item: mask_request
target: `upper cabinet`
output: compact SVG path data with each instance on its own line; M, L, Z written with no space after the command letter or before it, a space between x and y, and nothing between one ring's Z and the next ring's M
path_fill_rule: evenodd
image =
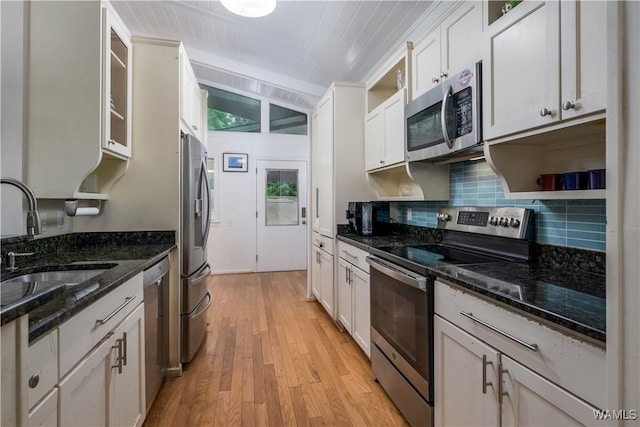
M206 120L203 111L206 112L206 101L209 95L206 91L201 89L194 73L189 59L183 50L180 56L181 67L180 90L180 117L187 130L202 142L204 142L206 129Z
M337 224L347 224L346 209L349 201L365 201L375 199L375 195L368 184L364 170L364 132L362 120L365 114L365 86L358 83L343 83L335 82L320 101L311 116L312 182L312 195L311 199L313 231L317 231L321 235L333 238L337 231Z
M436 165L424 163L410 163L406 162L405 137L405 107L412 92L413 71L412 66L413 43L409 42L396 52L367 85L367 102L368 112L364 118L365 158L365 166L370 184L380 200L447 200L449 196L449 165Z
M488 62L484 68L484 111L484 135L487 140L560 123L604 111L606 99L606 2L577 1L571 0L541 2L532 0L523 2L488 27L486 58Z
M378 168L402 162L405 160L404 137L404 109L406 102L406 91L401 89L383 103L365 116L365 166L368 171Z
M466 1L464 2L455 2L442 21L421 39L415 43L412 55L413 71L412 75L413 99L424 93L451 75L482 59L483 21L484 2L476 1Z
M75 198L106 199L113 183L125 173L132 152L131 131L131 107L132 55L130 34L109 3L97 2L47 2L30 2L29 15L28 86L27 121L28 181L39 198Z
M544 1L526 0L505 15L489 23L486 40L485 61L483 68L484 99L483 103L484 119L485 154L488 162L502 181L506 198L543 199L598 199L606 197L605 189L591 189L543 191L539 183L540 175L605 169L606 140L605 136L606 80L606 3L580 0Z

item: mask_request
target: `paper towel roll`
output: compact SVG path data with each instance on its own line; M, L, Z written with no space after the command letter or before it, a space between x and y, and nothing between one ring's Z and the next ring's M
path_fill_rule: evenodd
M75 212L75 216L94 216L99 214L99 209L96 207L78 207Z

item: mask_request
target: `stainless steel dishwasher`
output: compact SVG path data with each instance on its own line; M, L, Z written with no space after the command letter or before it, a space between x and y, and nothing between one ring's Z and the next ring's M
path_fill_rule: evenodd
M168 363L168 322L169 262L170 258L166 257L143 272L144 292L145 328L145 345L146 407L148 411L156 396L163 382Z

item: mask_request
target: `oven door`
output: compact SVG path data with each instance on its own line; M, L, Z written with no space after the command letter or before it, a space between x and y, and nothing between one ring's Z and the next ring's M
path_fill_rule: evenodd
M434 301L432 280L374 256L369 256L366 261L370 264L371 310L372 342L414 387L427 402L433 402L433 386L432 382L433 372L433 310Z

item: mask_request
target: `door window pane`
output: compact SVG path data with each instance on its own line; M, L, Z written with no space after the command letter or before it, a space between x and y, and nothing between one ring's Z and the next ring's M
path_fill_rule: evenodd
M265 221L267 226L298 225L299 221L298 179L298 170L274 169L266 169L266 211Z
M277 105L269 104L270 130L271 133L303 135L307 135L307 114L285 108Z

